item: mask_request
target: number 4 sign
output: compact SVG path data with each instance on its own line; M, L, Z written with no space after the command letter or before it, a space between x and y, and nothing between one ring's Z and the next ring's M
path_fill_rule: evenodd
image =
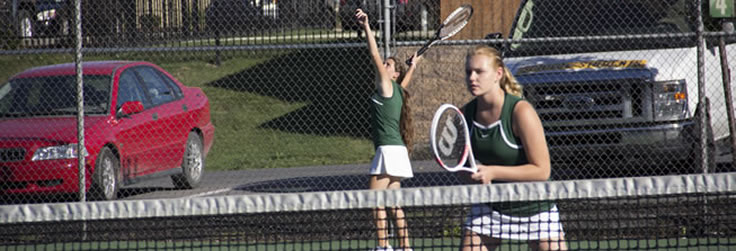
M734 0L709 0L710 12L710 16L716 18L727 18L735 16L734 11Z

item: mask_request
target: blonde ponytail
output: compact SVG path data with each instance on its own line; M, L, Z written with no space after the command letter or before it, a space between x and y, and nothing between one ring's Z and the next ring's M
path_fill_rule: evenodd
M519 84L511 73L505 65L503 67L504 72L503 77L500 82L501 87L508 93L515 96L520 97L524 96L523 95L523 87ZM501 64L503 64L502 61Z

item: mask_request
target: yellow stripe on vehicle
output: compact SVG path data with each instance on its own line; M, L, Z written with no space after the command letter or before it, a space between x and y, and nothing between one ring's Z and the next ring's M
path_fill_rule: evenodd
M516 74L527 74L547 71L570 70L593 69L614 69L637 68L646 68L646 60L599 60L597 61L574 62L551 64L539 64L520 68Z

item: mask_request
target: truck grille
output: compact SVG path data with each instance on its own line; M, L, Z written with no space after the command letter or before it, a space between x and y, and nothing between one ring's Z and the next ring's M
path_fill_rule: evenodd
M26 152L25 149L19 148L2 148L4 149L0 149L0 162L11 162L22 161L24 158Z
M527 100L532 103L543 121L566 121L608 119L620 119L641 117L643 113L643 95L645 83L643 79L625 79L621 80L612 80L593 82L586 81L576 82L550 83L527 85L523 87Z

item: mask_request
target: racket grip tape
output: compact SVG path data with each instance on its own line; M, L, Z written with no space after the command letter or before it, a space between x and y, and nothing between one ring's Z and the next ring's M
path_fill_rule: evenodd
M411 66L412 64L413 55L409 57L405 62L408 66Z
M419 50L417 51L416 55L417 57L422 55L429 47L430 46L424 46ZM412 64L412 61L414 56L410 56L406 61L405 63L409 66L413 65Z

